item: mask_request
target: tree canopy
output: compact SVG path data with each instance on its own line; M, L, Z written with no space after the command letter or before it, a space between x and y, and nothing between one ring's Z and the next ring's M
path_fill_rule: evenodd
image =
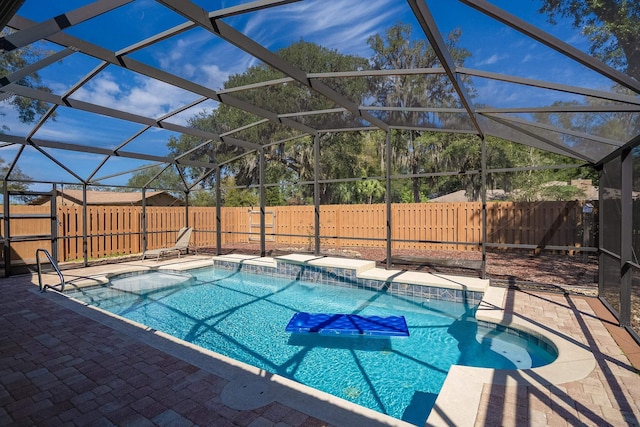
M29 44L29 46L3 53L0 57L0 76L7 76L24 68L42 57L46 53L35 47ZM17 96L12 96L1 102L8 102L15 106L18 112L19 120L25 123L31 123L47 111L48 107L44 102L33 99ZM19 80L17 83L23 86L31 87L46 92L51 92L50 89L42 84L40 75L36 72L28 75ZM5 124L3 124L0 131L8 131L9 127ZM9 33L5 30L0 33L0 35L4 36Z
M408 124L437 129L444 123L462 128L466 125L456 113L425 112L418 108L426 105L444 108L460 108L461 104L451 82L441 74L402 74L382 77L327 79L323 82L349 99L374 106L393 107L379 112L381 118L396 127L391 133L391 159L385 159L386 134L382 131L325 132L320 135L320 200L321 204L344 203L380 203L387 196L384 182L377 178L385 175L388 161L393 176L406 175L409 179L393 179L391 198L392 202L418 202L463 189L469 199L478 199L481 187L481 139L476 135L402 129ZM224 103L213 111L201 113L189 120L189 126L222 134L233 131L233 136L264 145L265 175L268 186L265 191L268 205L313 203L314 155L313 138L273 122L257 123L261 120ZM364 69L385 70L416 68L433 68L439 65L438 57L427 42L413 39L410 25L396 24L383 33L370 37L368 42L372 53L369 58L343 54L306 41L299 41L276 52L283 60L306 72L327 72ZM259 184L258 152L248 153L235 146L185 135L167 142L171 153L177 156L188 152L191 158L222 164L223 204L229 206L253 206L259 203L256 192L246 187ZM283 75L268 65L259 63L238 74L230 76L224 86L228 89L262 84L233 93L240 100L279 114L333 109L336 105L297 82L277 82ZM494 138L487 138L487 161L491 168L536 167L570 162L567 158ZM540 194L545 183L556 178L565 180L586 175L583 169L574 169L562 171L518 172L510 175L488 174L488 185L492 188L512 189L517 186L525 186L535 194ZM299 121L317 129L361 127L360 119L347 112L296 117ZM447 36L446 41L455 63L462 66L471 53L457 46L462 33L457 28ZM200 187L212 189L215 177L197 168L188 168L185 172L193 180L203 179ZM175 184L181 179L175 169L169 167L154 182L154 187ZM129 185L144 185L159 171L150 169L138 173L130 180ZM213 197L198 196L194 201L201 204L214 203ZM551 115L538 120L554 121Z
M581 29L591 42L590 53L611 66L625 70L632 77L640 81L640 2L631 0L543 0L540 11L549 15L549 22L556 23L556 17L570 18L575 28Z
M0 57L0 76L8 76L34 62L43 56L44 52L32 46L3 53ZM47 111L48 107L44 102L19 96L12 96L0 102L7 102L13 105L17 110L19 120L24 123L32 123L41 115ZM18 168L5 163L4 159L0 158L0 174L4 180L10 173L12 180L9 185L9 189L13 191L24 191L28 189L28 185L21 181L25 181L31 178ZM33 73L17 81L19 84L29 87L33 87L46 92L51 92L49 88L41 84L41 79L38 73ZM8 132L10 128L5 122L0 127L0 133ZM21 201L28 201L31 197L21 197ZM1 34L6 35L8 31L4 30ZM0 116L5 115L0 112Z

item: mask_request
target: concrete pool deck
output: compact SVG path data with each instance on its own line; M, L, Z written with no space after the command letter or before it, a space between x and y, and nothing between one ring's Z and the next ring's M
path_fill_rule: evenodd
M242 425L251 426L408 425L402 422L356 406L260 370L183 343L166 335L117 318L51 292L37 293L37 275L0 279L4 289L0 307L3 328L0 334L0 425ZM639 367L640 350L613 322L598 300L564 295L502 290L500 305L490 298L487 311L507 322L527 322L588 353L593 363L591 369L579 360L565 365L558 378L532 378L524 371L495 371L461 367L451 372L429 420L432 425L640 425L640 379L629 358ZM62 271L70 285L102 282L110 273L159 268L182 269L211 264L211 257L197 256L156 262L148 260ZM473 384L477 391L474 396L464 396L454 386ZM58 276L46 274L42 278L49 284L55 284ZM626 347L627 357L616 343L612 334ZM462 424L455 422L463 411L467 413ZM453 396L445 387L453 383Z

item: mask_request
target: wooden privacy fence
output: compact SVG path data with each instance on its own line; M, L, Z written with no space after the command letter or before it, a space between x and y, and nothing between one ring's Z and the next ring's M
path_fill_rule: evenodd
M392 249L479 250L482 236L481 203L435 203L395 204L391 205ZM488 243L582 247L582 202L496 202L487 205L487 239ZM366 205L327 205L320 208L320 233L322 247L386 247L386 204ZM143 228L142 207L109 206L93 206L87 208L87 249L89 258L141 253ZM192 243L199 247L216 247L216 207L190 207L187 214L184 207L147 207L147 248L151 249L174 244L177 230L187 223L194 228ZM279 206L266 208L267 240L269 245L314 248L314 206ZM83 209L78 206L59 206L57 211L58 229L58 254L61 261L83 259ZM259 241L259 214L245 207L226 207L221 209L222 246ZM11 237L50 234L51 221L46 219L29 220L17 218L10 221ZM22 260L31 264L38 246L50 249L51 241L34 242L12 242L12 260ZM11 206L11 214L29 212L39 213L48 212L48 208L33 206Z

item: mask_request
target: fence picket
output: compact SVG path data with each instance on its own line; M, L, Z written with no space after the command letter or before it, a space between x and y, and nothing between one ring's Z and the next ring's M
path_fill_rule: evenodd
M433 203L393 204L391 215L393 249L447 249L478 251L482 230L481 204L476 202L463 203ZM571 246L582 247L582 204L576 201L568 202L495 202L487 204L487 238L489 243ZM326 236L321 242L323 247L385 247L386 229L386 206L382 204L361 205L322 205L320 213L321 235ZM88 257L92 259L119 254L134 254L142 252L142 208L138 206L88 206L87 210L88 238ZM314 206L279 206L267 209L275 212L276 244L285 246L313 248ZM184 207L147 207L148 250L174 244L177 230L187 223ZM59 256L62 261L82 259L82 238L83 210L77 206L58 206L59 236ZM221 219L222 246L249 242L249 207L223 207ZM193 243L198 246L215 247L217 222L215 207L190 207L189 224L194 228ZM18 218L10 219L12 236L48 234L49 221ZM34 260L36 242L15 242L12 246L12 259ZM43 213L43 207L15 205L10 208L13 215ZM437 241L470 243L469 245L431 243ZM414 240L410 242L400 242L396 240Z

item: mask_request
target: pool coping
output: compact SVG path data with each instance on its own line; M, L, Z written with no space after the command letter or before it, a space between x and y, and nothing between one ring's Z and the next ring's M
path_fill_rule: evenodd
M274 267L279 259L290 263L319 267L355 269L356 276L391 282L398 281L420 285L435 286L441 283L446 284L449 289L482 290L483 297L476 313L477 320L517 329L549 341L557 349L558 357L551 364L536 368L520 370L501 370L452 365L426 423L430 426L472 426L475 422L484 385L489 384L514 385L541 385L560 384L586 378L596 367L596 358L572 338L548 325L541 324L506 312L504 306L507 289L491 286L488 280L425 273L378 269L373 261L303 255L292 255L274 258L234 254L224 256L202 258L176 265L166 264L120 266L106 273L81 278L73 284L78 287L99 285L115 275L142 271L185 270L213 266L216 259L247 265ZM180 349L166 349L166 340L205 355L221 363L239 368L246 374L232 379L246 382L249 375L261 377L278 386L275 400L315 417L339 425L345 422L344 413L336 418L328 417L334 407L366 418L373 424L407 426L413 425L408 423L274 374L194 345L182 340L81 302L66 298L70 301L140 329L135 335L144 342L182 358ZM225 369L213 369L209 366L203 368L224 378ZM287 393L288 388L302 394L289 401ZM149 336L161 337L162 341L150 340ZM318 402L327 402L327 406Z

